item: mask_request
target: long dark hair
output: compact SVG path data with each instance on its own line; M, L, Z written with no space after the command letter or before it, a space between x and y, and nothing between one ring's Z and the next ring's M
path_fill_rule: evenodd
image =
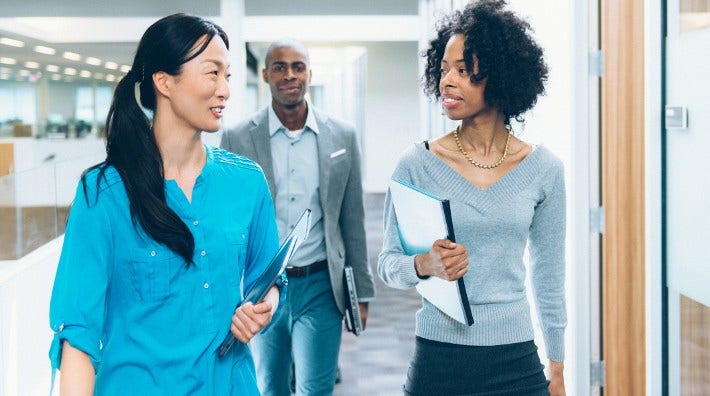
M149 27L140 40L130 72L116 86L106 123L106 161L86 170L82 176L83 189L86 193L86 173L99 167L97 182L97 200L100 189L100 182L109 166L113 166L118 172L122 180L130 202L130 212L135 227L137 222L149 236L181 256L189 265L192 261L194 238L186 225L167 204L165 195L163 164L150 121L140 106L155 112L156 108L156 94L151 75L160 71L173 75L181 74L182 65L202 53L215 36L219 36L229 49L228 36L218 25L196 16L179 13L162 18ZM135 85L139 84L140 105L136 100ZM202 40L199 48L194 47Z

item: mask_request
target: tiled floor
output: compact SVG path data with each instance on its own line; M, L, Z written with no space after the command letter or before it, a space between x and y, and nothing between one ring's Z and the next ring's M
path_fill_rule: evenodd
M382 245L382 214L384 194L368 194L365 198L366 228L370 261L377 288L377 297L370 305L366 331L358 337L348 333L344 334L341 348L340 363L342 382L335 387L334 396L380 396L400 395L414 343L414 314L421 304L420 296L413 290L401 290L393 289L383 284L376 273L377 257Z

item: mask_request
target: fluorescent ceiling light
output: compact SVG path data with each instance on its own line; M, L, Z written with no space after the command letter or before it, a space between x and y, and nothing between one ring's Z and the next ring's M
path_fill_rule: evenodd
M46 66L46 70L49 72L58 73L60 69L59 66L51 64Z
M106 81L112 82L116 80L116 77L112 74L107 74L106 77Z
M86 78L90 78L91 76L91 72L87 70L83 70L78 74L82 77Z
M59 74L53 74L51 77L51 78L53 81L57 81L62 79L62 76Z
M127 65L121 65L120 70L123 73L129 73L131 69L131 67Z
M44 46L39 45L34 47L34 51L38 53L49 55L54 55L56 52L56 50L52 48Z
M65 68L64 70L64 74L71 76L73 76L77 74L77 70L73 68Z
M79 61L81 60L81 56L79 54L67 51L63 53L63 57L66 59L75 61Z
M31 74L29 70L23 69L18 72L18 74L19 76L26 77L30 75Z
M34 69L38 69L39 67L39 63L32 61L26 61L24 64L25 67L27 68Z
M86 61L87 64L95 66L100 66L102 62L100 59L93 57L87 57L85 61Z
M0 73L0 80L7 80L11 77L10 76L9 74Z
M3 44L9 46L16 47L20 48L25 46L24 42L17 40L5 37L1 37L0 40L0 44Z
M110 61L107 61L104 65L107 69L114 70L115 70L118 68L118 64L114 62Z
M0 57L0 64L13 65L14 65L17 63L16 59L7 57Z

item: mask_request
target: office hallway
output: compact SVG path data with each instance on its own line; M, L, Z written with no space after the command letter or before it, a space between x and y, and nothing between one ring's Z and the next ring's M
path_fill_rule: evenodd
M414 343L414 314L421 304L420 298L415 290L397 290L384 285L376 273L377 257L381 249L383 232L382 217L384 194L365 194L365 211L368 251L370 263L376 284L377 297L370 305L366 331L359 337L344 332L339 361L343 380L335 387L334 396L381 396L400 395Z

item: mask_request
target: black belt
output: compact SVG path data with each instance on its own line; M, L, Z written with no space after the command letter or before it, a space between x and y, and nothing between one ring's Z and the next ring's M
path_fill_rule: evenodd
M327 260L323 260L311 264L306 266L287 266L285 270L287 277L304 277L318 272L324 270L328 268L328 264Z

